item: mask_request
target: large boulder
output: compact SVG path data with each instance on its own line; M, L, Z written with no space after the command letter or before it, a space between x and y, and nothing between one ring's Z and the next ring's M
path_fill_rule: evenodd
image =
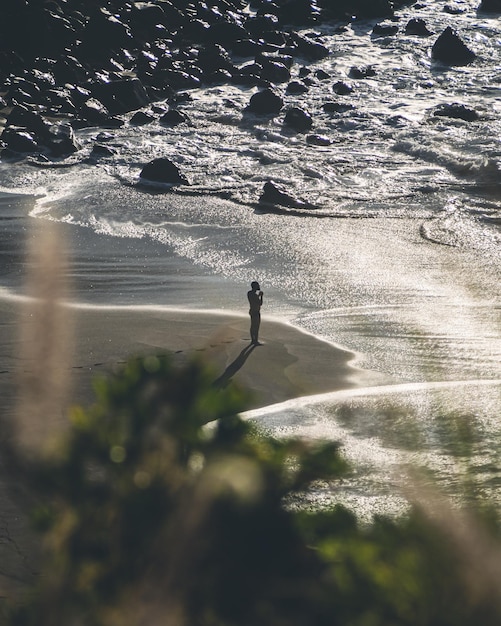
M433 34L433 32L429 30L424 19L420 18L411 18L407 23L405 29L405 34L410 35L420 36L427 37Z
M26 131L26 129L13 126L9 126L4 129L1 135L1 140L9 150L15 153L31 153L37 151L39 148L34 133Z
M298 55L308 60L313 61L320 60L328 56L330 52L328 48L322 44L299 34L293 34L292 41L295 49Z
M449 104L442 104L436 107L433 112L433 116L438 117L445 117L467 121L475 121L479 119L479 115L475 110L465 106L466 105L455 103Z
M267 88L256 93L251 98L246 111L259 115L269 115L278 114L285 104L283 100L272 88Z
M317 208L313 204L294 197L281 187L272 181L267 181L264 186L262 193L259 199L259 204L266 206L280 206L297 209L312 209Z
M298 132L305 132L311 129L313 122L311 115L306 111L302 108L293 106L289 108L286 112L284 119L284 125Z
M352 93L353 92L353 88L348 84L342 81L338 81L332 85L332 90L338 95L348 95Z
M140 180L152 182L173 185L188 185L189 183L188 179L181 173L177 165L175 165L169 158L161 157L151 161L144 166L140 173Z
M136 78L128 78L130 79L117 80L106 82L95 82L88 87L93 97L104 105L111 115L121 114L136 110L146 106L151 102L144 87L140 80Z
M21 105L16 105L11 110L7 117L6 124L8 126L13 126L23 128L29 132L39 136L45 136L49 131L49 124L41 115L38 111L26 107Z
M43 144L48 150L51 156L56 158L65 157L79 150L81 146L80 146L75 137L72 127L66 123L51 126L48 135L43 142Z
M191 124L191 121L188 115L177 109L170 109L160 117L159 122L161 125L169 127L174 127L180 124Z
M432 59L447 65L456 66L462 66L473 62L476 57L475 53L468 48L460 38L456 32L451 27L447 27L436 40L432 48Z

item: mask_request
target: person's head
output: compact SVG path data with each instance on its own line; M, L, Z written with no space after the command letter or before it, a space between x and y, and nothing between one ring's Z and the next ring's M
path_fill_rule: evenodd
M257 281L253 281L251 284L251 288L253 291L257 291L260 290L260 286L258 282Z

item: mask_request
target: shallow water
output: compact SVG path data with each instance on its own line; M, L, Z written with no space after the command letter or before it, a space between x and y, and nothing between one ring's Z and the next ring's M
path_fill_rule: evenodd
M287 404L286 410L263 412L254 417L274 432L340 439L357 470L339 489L323 485L309 494L316 502L347 501L367 514L400 509L402 501L393 477L400 463L414 462L434 469L443 488L458 495L466 457L458 455L458 418L476 432L471 461L482 494L493 495L500 477L499 416L501 385L501 268L500 153L501 20L476 13L477 1L456 2L464 12L455 16L442 12L446 3L439 1L401 12L397 37L372 37L373 22L354 23L344 33L333 35L335 24L318 30L333 54L308 68L330 73L328 81L315 80L305 96L285 96L286 102L306 107L314 117L313 132L329 137L332 142L327 148L308 145L304 136L283 128L283 117L259 119L241 113L254 91L233 86L196 90L180 108L190 116L193 125L166 129L155 123L139 128L126 125L106 141L117 153L92 164L84 162L100 130L78 131L85 150L66 168L20 163L0 163L0 183L2 190L37 196L30 217L60 221L71 243L74 299L93 304L155 304L232 310L245 308L246 285L257 277L265 291L265 312L278 315L315 334L359 353L359 365L389 375L395 385L361 395ZM450 24L479 57L471 67L446 68L431 62L430 49L438 34ZM170 156L193 183L188 187L169 190L137 187L141 166L156 156ZM317 209L294 215L266 213L255 207L265 181L271 179L286 186L293 194L315 204ZM9 239L9 223L3 219L1 250L10 260L1 284L14 291L20 288L22 265L17 243ZM435 105L458 102L478 111L480 119L474 123L432 116ZM402 33L410 16L421 17L436 34L426 39ZM376 76L354 81L347 76L354 65L374 66ZM331 85L338 80L350 81L355 91L349 96L335 96ZM331 100L353 106L342 114L325 113L321 106Z

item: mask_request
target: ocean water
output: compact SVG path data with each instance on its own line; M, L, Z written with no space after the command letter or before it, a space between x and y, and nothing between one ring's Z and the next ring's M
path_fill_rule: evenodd
M409 467L426 467L423 482L432 482L456 499L474 496L496 498L501 479L500 409L501 385L501 19L477 13L478 1L455 1L456 15L443 10L451 4L438 0L400 11L397 36L374 37L371 21L355 22L339 33L333 24L303 31L320 37L332 54L318 63L295 63L293 80L305 65L312 81L308 93L294 97L282 92L287 105L302 105L314 117L312 132L330 138L330 145L321 147L307 144L306 134L290 132L283 124L283 115L261 119L243 112L255 89L222 86L193 90L179 106L192 123L167 129L158 124L77 131L83 150L69 160L52 165L39 162L0 163L0 191L31 195L30 221L53 220L63 223L71 246L75 300L97 305L151 304L204 309L243 310L248 282L258 279L266 294L264 311L357 353L359 366L385 373L394 384L305 399L253 412L249 416L274 433L340 440L354 471L338 484L318 484L304 497L316 504L347 503L363 515L401 511L406 503L399 486ZM478 57L471 66L450 68L431 61L431 46L446 26L452 26ZM159 155L173 159L192 183L172 189L138 185L141 166ZM256 205L265 181L280 183L292 194L315 205L314 209L277 214ZM16 292L21 288L20 251L8 236L10 224L4 219L2 245L9 254L9 271L4 271L1 288ZM480 119L470 122L432 115L436 106L453 103L464 104L478 113ZM405 24L412 17L421 17L435 34L426 38L404 35ZM115 150L115 155L88 162L96 138ZM373 67L374 77L354 80L348 77L352 66ZM336 96L331 85L342 79L354 87L349 96ZM326 102L343 104L342 113L324 112ZM331 78L318 80L316 70L325 70Z

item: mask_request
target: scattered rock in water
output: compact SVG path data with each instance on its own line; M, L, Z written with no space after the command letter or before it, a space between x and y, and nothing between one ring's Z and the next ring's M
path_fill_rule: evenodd
M313 124L312 116L308 112L301 108L293 106L287 110L284 119L284 125L298 132L304 132L309 131Z
M451 27L447 27L436 40L432 48L432 59L447 65L456 66L463 66L473 62L476 57L475 53L468 48L460 38L456 32Z
M450 5L445 5L443 9L443 12L453 15L459 15L465 13L466 9L456 5L448 4Z
M305 201L295 198L277 184L271 181L267 181L264 186L262 194L259 199L259 204L267 206L280 206L297 209L316 209L315 205Z
M453 118L454 119L460 119L466 121L475 121L479 119L478 113L474 110L462 104L454 103L449 104L442 104L435 108L433 112L433 116Z
M50 127L49 132L43 141L43 145L48 149L50 156L57 158L66 157L78 151L81 147L77 141L72 128L69 123L61 123Z
M302 82L298 81L292 81L287 85L286 89L286 93L294 95L298 95L309 92L309 88Z
M263 80L276 84L287 82L291 79L290 71L283 62L269 59L263 59L259 59L262 66L260 77Z
M331 140L327 137L323 135L315 134L311 134L306 137L306 140L309 145L320 146L328 146L332 144Z
M394 24L388 24L380 23L382 24L377 24L373 27L372 34L375 36L393 36L397 34L399 30L398 26Z
M314 74L316 79L321 81L328 80L331 76L330 74L322 69L317 69Z
M293 37L293 43L298 55L312 61L320 60L326 58L330 53L329 49L321 43L312 40L296 33Z
M342 81L337 81L339 82L334 83L332 87L332 90L338 95L348 95L352 93L353 92L353 88L348 84Z
M405 29L405 34L425 37L432 36L433 32L429 30L423 18L412 18L407 22Z
M322 105L322 109L327 113L343 113L347 111L352 110L355 108L353 104L348 103L332 102L327 102Z
M150 114L143 111L138 111L129 119L129 124L133 126L142 126L150 123L154 121L154 116Z
M90 154L90 159L102 157L112 156L116 154L116 150L113 148L105 145L101 143L95 143Z
M163 126L174 127L178 125L183 123L190 124L191 122L190 118L186 114L182 112L177 109L170 109L164 114L160 117L159 121Z
M363 79L375 76L377 71L371 66L354 66L350 68L349 73L350 78L359 79Z
M177 165L176 165L169 159L165 157L161 157L153 160L146 164L142 169L140 173L140 180L172 185L189 185L189 181L180 171Z
M267 88L254 94L251 98L248 106L246 110L257 115L269 115L278 114L284 106L284 101L272 88Z

